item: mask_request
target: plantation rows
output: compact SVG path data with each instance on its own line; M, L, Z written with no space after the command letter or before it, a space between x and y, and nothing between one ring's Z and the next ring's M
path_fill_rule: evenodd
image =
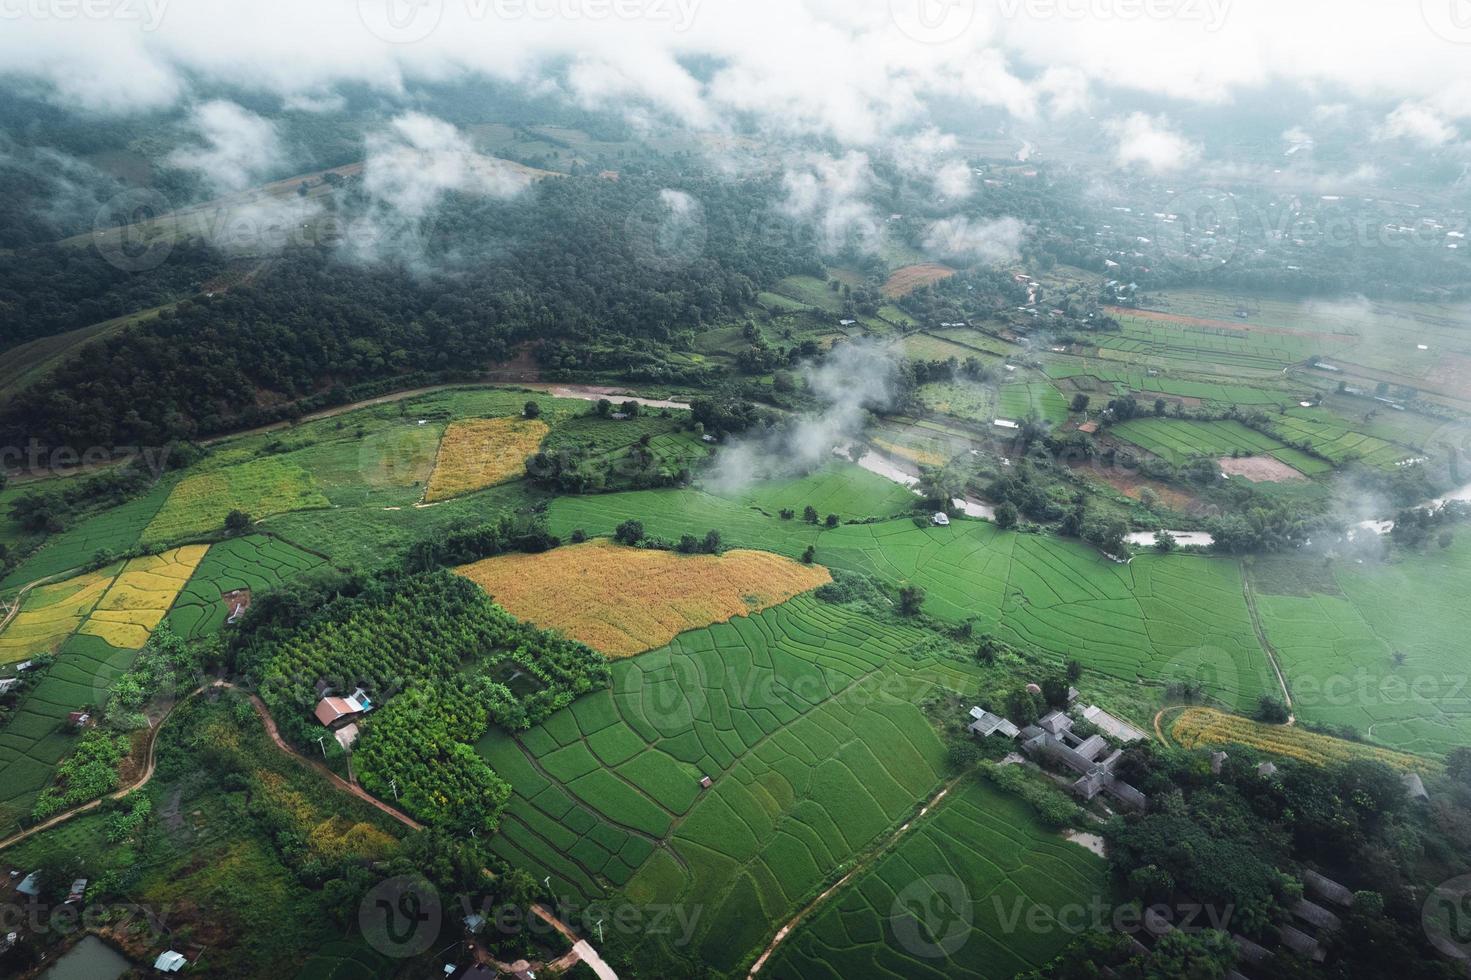
M1223 328L1198 327L1187 324L1168 324L1125 316L1119 318L1122 325L1121 333L1100 335L1097 341L1101 349L1125 355L1185 361L1192 364L1269 371L1275 371L1303 360L1312 352L1308 339L1290 336L1257 334Z
M1155 418L1137 418L1112 427L1109 432L1162 457L1178 462L1193 455L1223 456L1239 451L1254 455L1284 448L1282 443L1233 420L1207 421L1170 420Z
M839 980L887 975L935 980L954 978L1001 980L1042 966L1076 937L1055 910L1084 905L1107 894L1105 861L1040 825L1026 804L973 776L952 790L945 800L910 831L895 848L845 886L780 945L764 972L776 980Z
M965 686L968 669L911 657L918 635L803 596L771 610L681 635L666 648L614 665L612 692L585 698L522 735L491 734L477 748L513 786L514 798L493 846L505 857L552 878L557 892L586 900L621 888L634 903L682 902L707 908L692 953L721 971L733 970L839 864L880 836L935 790L943 748L916 704L934 685ZM713 788L701 791L698 779L708 774Z
M1030 382L1008 382L1000 385L996 408L997 416L1015 421L1023 420L1034 414L1040 419L1055 424L1066 421L1068 414L1068 406L1061 393L1050 383L1043 381Z

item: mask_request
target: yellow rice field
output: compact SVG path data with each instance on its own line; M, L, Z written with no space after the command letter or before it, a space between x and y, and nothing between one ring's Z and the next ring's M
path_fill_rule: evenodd
M679 633L765 609L832 580L822 566L804 565L768 552L735 550L722 555L684 556L669 552L622 547L604 539L534 555L507 555L488 559L456 570L482 587L513 615L559 630L612 658L626 657L666 644Z
M167 613L208 549L206 545L184 546L155 556L145 556L130 560L80 628L80 632L100 637L113 646L123 649L139 649L146 643L150 634Z
M77 576L58 583L36 587L25 595L21 608L0 636L0 664L17 663L43 653L54 653L87 617L113 582L119 566Z
M159 512L144 531L142 537L144 543L165 542L222 529L229 511L239 510L256 519L297 510L330 507L330 502L317 488L309 474L296 463L276 458L264 458L191 475L174 487Z
M425 502L436 502L497 485L523 474L526 457L536 452L549 430L545 422L517 418L466 419L452 423L445 431L425 495Z
M1405 771L1433 772L1439 769L1436 763L1419 757L1311 732L1298 727L1267 725L1210 708L1192 707L1181 713L1171 728L1171 737L1186 748L1212 747L1239 744L1267 753L1320 765L1330 765L1358 759L1373 759Z

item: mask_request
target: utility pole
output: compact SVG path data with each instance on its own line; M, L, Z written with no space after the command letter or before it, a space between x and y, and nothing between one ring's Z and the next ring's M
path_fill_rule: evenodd
M390 778L391 787L394 793L395 799L397 801L399 797L397 788L396 783L396 778Z
M599 945L604 945L603 921L605 921L600 919L597 923L596 927L599 935Z
M324 736L317 736L317 740L321 749L324 759L326 759L327 755L325 749Z

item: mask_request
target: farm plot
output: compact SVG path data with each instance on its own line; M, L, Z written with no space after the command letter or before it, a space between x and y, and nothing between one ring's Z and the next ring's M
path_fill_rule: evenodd
M917 289L943 280L955 274L956 270L948 266L937 263L923 263L901 267L891 273L881 289L884 295L890 298L902 297Z
M1068 405L1059 391L1048 382L1034 381L1030 382L1008 382L1001 385L998 393L996 407L997 416L1014 421L1021 421L1033 414L1044 421L1055 424L1065 421L1068 417Z
M168 497L176 481L172 476L162 480L147 493L83 520L71 528L49 538L40 549L18 565L0 583L0 590L15 587L86 565L101 552L122 553L134 548Z
M1087 666L1127 681L1196 678L1226 707L1243 711L1276 685L1249 618L1239 567L1236 562L1189 555L1138 555L1127 565L1116 564L1080 542L1055 537L1002 532L989 523L957 519L949 528L918 528L908 519L823 529L734 507L718 498L692 491L649 491L556 499L547 511L552 532L561 535L580 527L590 534L610 534L619 521L641 519L649 533L670 537L706 526L719 526L728 544L799 556L809 543L815 545L817 562L833 569L863 572L892 585L915 583L926 589L925 611L948 622L968 621L1061 661L1075 656Z
M330 502L315 486L310 475L296 463L271 457L198 473L187 477L174 487L161 509L143 532L144 543L165 542L221 529L229 512L239 510L256 519L298 510L330 507Z
M974 682L973 667L915 656L920 633L801 597L758 614L682 634L665 648L614 664L612 690L585 697L524 734L489 734L476 748L513 787L515 795L492 847L506 858L552 880L554 893L585 901L619 892L636 906L680 902L705 908L689 948L670 948L671 937L634 937L640 963L691 956L725 974L753 956L782 920L818 889L827 874L886 832L934 792L943 766L943 746L916 704L935 688L964 689ZM700 777L710 776L712 788L701 790Z
M550 430L545 421L514 418L465 419L452 423L445 431L425 496L426 502L436 502L491 487L515 478L523 473L526 457L535 453Z
M1042 966L1078 936L1076 918L1069 927L1058 918L1059 906L1108 908L1107 866L1103 859L1042 826L1026 804L973 777L958 786L890 852L846 885L780 945L762 973L776 980L828 980L881 976L1002 980Z
M1098 359L1069 357L1049 359L1044 369L1049 377L1059 380L1077 380L1080 388L1086 388L1089 381L1105 387L1105 395L1123 395L1132 393L1151 392L1218 406L1263 406L1286 404L1290 399L1286 392L1269 388L1222 383L1215 381L1156 373L1152 376L1144 369Z
M1316 475L1331 470L1331 465L1234 420L1205 421L1139 418L1111 427L1109 433L1178 465L1194 456L1226 457L1235 454L1266 457L1270 462L1259 473L1246 468L1240 475L1269 479L1293 479L1305 474Z
M0 732L0 836L27 812L42 788L49 784L56 765L70 750L75 738L64 730L67 713L103 703L114 680L130 666L151 630L161 620L205 551L202 545L139 558L51 586L39 587L28 593L22 611L0 637L0 651L32 609L41 614L48 645L43 652L55 652L55 660L38 683L22 695L15 712Z
M1404 771L1436 772L1440 766L1425 759L1364 744L1314 733L1300 727L1265 725L1246 718L1203 707L1191 707L1182 712L1171 727L1171 738L1188 748L1215 747L1238 744L1266 753L1322 765L1328 765L1363 759L1378 761Z
M273 538L253 534L212 545L178 597L168 616L168 621L175 631L186 638L196 638L218 631L231 615L230 605L223 598L225 594L245 590L258 595L298 575L325 566L325 562L316 556Z
M55 653L69 636L77 630L111 585L120 566L113 566L108 569L78 576L59 583L36 587L24 596L20 610L0 635L0 665L23 661L44 653Z
M961 419L973 423L989 425L998 415L994 390L984 385L961 382L930 383L920 386L915 394L927 410Z
M1380 744L1415 754L1438 755L1471 742L1471 691L1464 682L1465 667L1459 644L1471 627L1464 596L1471 593L1471 544L1458 538L1451 547L1411 555L1394 564L1338 565L1332 569L1337 594L1279 595L1256 592L1255 600L1265 634L1276 649L1300 718L1349 727Z
M1322 408L1303 409L1295 408L1284 414L1270 416L1268 424L1279 437L1289 443L1308 443L1317 454L1339 463L1357 459L1371 466L1392 469L1396 463L1416 455L1416 451L1353 430L1347 423Z
M80 633L101 638L111 646L122 649L141 649L153 630L168 612L208 549L207 544L182 547L156 556L142 556L129 561L80 627Z
M770 552L737 550L720 555L678 555L667 551L635 549L600 540L534 555L501 555L456 570L478 584L510 613L546 628L555 628L612 658L629 656L665 644L684 631L760 611L832 580L825 568L801 564Z
M1322 345L1323 338L1249 329L1230 324L1215 325L1193 322L1188 318L1172 318L1169 314L1139 313L1110 307L1109 312L1119 320L1122 329L1117 333L1097 334L1100 356L1127 360L1174 361L1214 373L1236 370L1277 371L1302 361Z
M910 510L916 505L914 495L902 486L853 464L835 461L807 475L763 481L737 494L737 498L768 516L779 514L784 509L789 509L800 515L806 506L812 506L821 517L835 513L843 520L890 516Z

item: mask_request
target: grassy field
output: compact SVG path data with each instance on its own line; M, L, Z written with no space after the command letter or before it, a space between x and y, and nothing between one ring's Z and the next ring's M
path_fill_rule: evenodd
M1349 424L1322 408L1305 408L1297 407L1285 413L1270 416L1268 424L1282 439L1294 443L1307 441L1315 452L1335 462L1343 462L1356 458L1371 466L1392 469L1396 463L1418 455L1413 450L1354 430Z
M436 502L491 487L523 475L526 457L535 453L550 430L545 421L514 418L490 418L452 422L445 431L425 495L426 502Z
M886 976L1003 980L1045 964L1077 936L1058 919L1060 906L1085 906L1097 900L1107 909L1107 866L1103 859L1042 826L1026 804L973 776L962 782L890 852L846 885L780 945L761 975L778 980L826 980Z
M1263 387L1225 383L1206 375L1199 378L1160 373L1151 376L1146 369L1103 359L1075 357L1053 357L1046 362L1045 371L1053 379L1070 382L1076 389L1093 393L1097 402L1132 393L1149 392L1221 407L1233 405L1252 406L1285 405L1297 401L1286 392L1268 386L1281 379L1266 378L1259 381Z
M227 515L232 511L242 511L257 520L290 511L330 507L330 502L314 485L310 473L295 463L277 458L264 458L188 476L175 486L160 510L142 533L144 543L173 541L190 536L222 529Z
M1266 753L1322 765L1336 764L1357 759L1369 759L1382 762L1401 770L1428 773L1438 771L1439 766L1426 759L1355 742L1314 733L1300 727L1267 725L1209 708L1191 707L1180 713L1171 726L1170 735L1177 742L1189 748L1217 747L1238 744Z
M620 893L635 904L678 902L705 908L689 949L660 948L661 936L626 937L642 962L690 956L726 975L751 958L783 919L816 891L835 867L880 837L937 789L943 746L916 704L928 691L971 686L976 667L925 658L914 652L922 634L802 597L763 612L679 635L669 647L616 663L612 691L586 697L520 736L492 733L477 748L516 791L492 848L539 878L550 875L555 893L583 900ZM706 774L714 781L707 791L698 782Z
M989 425L997 416L995 391L989 386L964 382L927 383L918 388L917 395L924 407L929 411L954 417L971 423Z
M1123 327L1120 332L1099 334L1094 338L1102 358L1145 364L1175 365L1184 368L1193 367L1216 373L1277 371L1302 361L1326 345L1320 338L1250 330L1232 325L1212 326L1171 320L1142 313L1119 311L1113 314Z
M760 611L830 581L826 568L801 564L768 552L738 550L719 555L680 555L665 551L632 549L602 539L535 555L521 554L494 557L456 570L478 584L513 615L559 631L613 658L629 656L670 642L678 633Z

